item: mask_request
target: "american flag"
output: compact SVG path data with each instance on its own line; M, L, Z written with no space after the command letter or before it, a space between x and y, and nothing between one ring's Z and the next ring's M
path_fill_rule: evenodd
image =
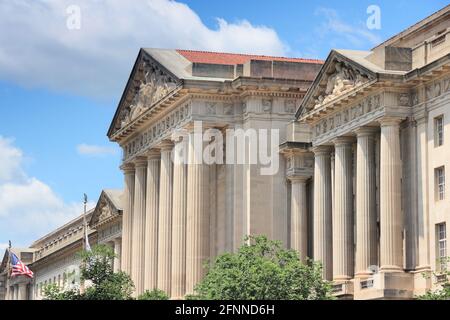
M33 278L33 273L17 256L12 252L10 252L11 264L12 266L11 277L22 275L24 275L28 277Z

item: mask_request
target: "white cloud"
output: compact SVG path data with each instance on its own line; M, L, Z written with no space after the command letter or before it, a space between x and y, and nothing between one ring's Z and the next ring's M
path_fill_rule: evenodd
M52 0L46 1L26 0L0 1L0 30L9 30L0 34L0 74L2 78L24 85L39 86L71 93L102 97L118 96L122 90L135 58L140 47L152 47L194 49L280 55L284 55L287 49L274 30L264 26L255 26L245 20L230 23L218 17L216 28L208 28L194 11L184 4L169 0L124 1L120 0ZM69 30L66 25L69 15L65 12L69 5L78 5L81 11L80 29Z
M113 155L117 154L117 148L113 147L102 146L85 144L81 144L77 145L77 151L80 155L97 156L109 155Z
M81 203L65 203L48 185L34 177L29 177L25 172L22 166L23 158L23 152L13 145L13 140L0 136L0 153L1 157L0 166L1 177L7 177L0 180L0 241L3 243L0 249L7 240L11 240L14 246L26 246L46 233L67 222L71 219L81 214L83 208ZM13 171L19 171L22 173L20 177L15 176Z
M372 46L380 43L382 39L373 32L368 29L365 22L353 23L353 24L345 22L341 19L337 11L330 8L320 7L316 9L316 14L324 17L324 21L316 31L321 38L329 37L333 39L334 45L339 45L340 42L344 43L348 46L361 48L367 45Z
M23 178L24 174L21 168L21 164L23 156L22 152L19 149L12 147L13 140L9 139L2 138L0 137L0 181L8 181L14 179Z

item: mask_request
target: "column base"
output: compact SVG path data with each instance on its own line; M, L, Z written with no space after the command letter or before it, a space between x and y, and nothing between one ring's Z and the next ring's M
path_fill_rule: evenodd
M357 278L362 279L366 279L373 276L375 274L372 272L368 272L368 271L366 272L357 272L355 275L355 279Z
M389 273L404 272L403 268L402 268L398 266L392 265L385 265L380 267L380 272L383 273Z
M414 276L412 273L398 272L381 272L365 279L355 278L354 283L354 300L408 300L414 298Z
M348 281L352 279L353 278L348 276L342 275L338 275L340 276L334 276L333 278L333 282L335 283L339 283Z

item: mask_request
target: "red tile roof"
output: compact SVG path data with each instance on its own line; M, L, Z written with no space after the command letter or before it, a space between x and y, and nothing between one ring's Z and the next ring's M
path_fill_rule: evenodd
M205 51L183 50L177 50L177 52L193 63L200 63L217 64L230 65L243 64L250 60L282 61L289 62L312 63L317 64L321 64L325 61L314 59L292 58L284 57L280 57L259 55L239 54L232 53L212 52Z

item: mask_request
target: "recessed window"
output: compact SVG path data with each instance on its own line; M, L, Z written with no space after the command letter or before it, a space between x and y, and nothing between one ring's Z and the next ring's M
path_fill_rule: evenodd
M443 116L439 116L434 119L434 131L435 143L435 147L437 147L443 145Z
M436 224L437 245L438 261L438 266L440 271L444 271L447 270L447 258L446 237L446 223Z
M435 195L436 200L444 200L445 196L445 170L443 165L442 167L436 168L435 171L435 189L436 197Z

